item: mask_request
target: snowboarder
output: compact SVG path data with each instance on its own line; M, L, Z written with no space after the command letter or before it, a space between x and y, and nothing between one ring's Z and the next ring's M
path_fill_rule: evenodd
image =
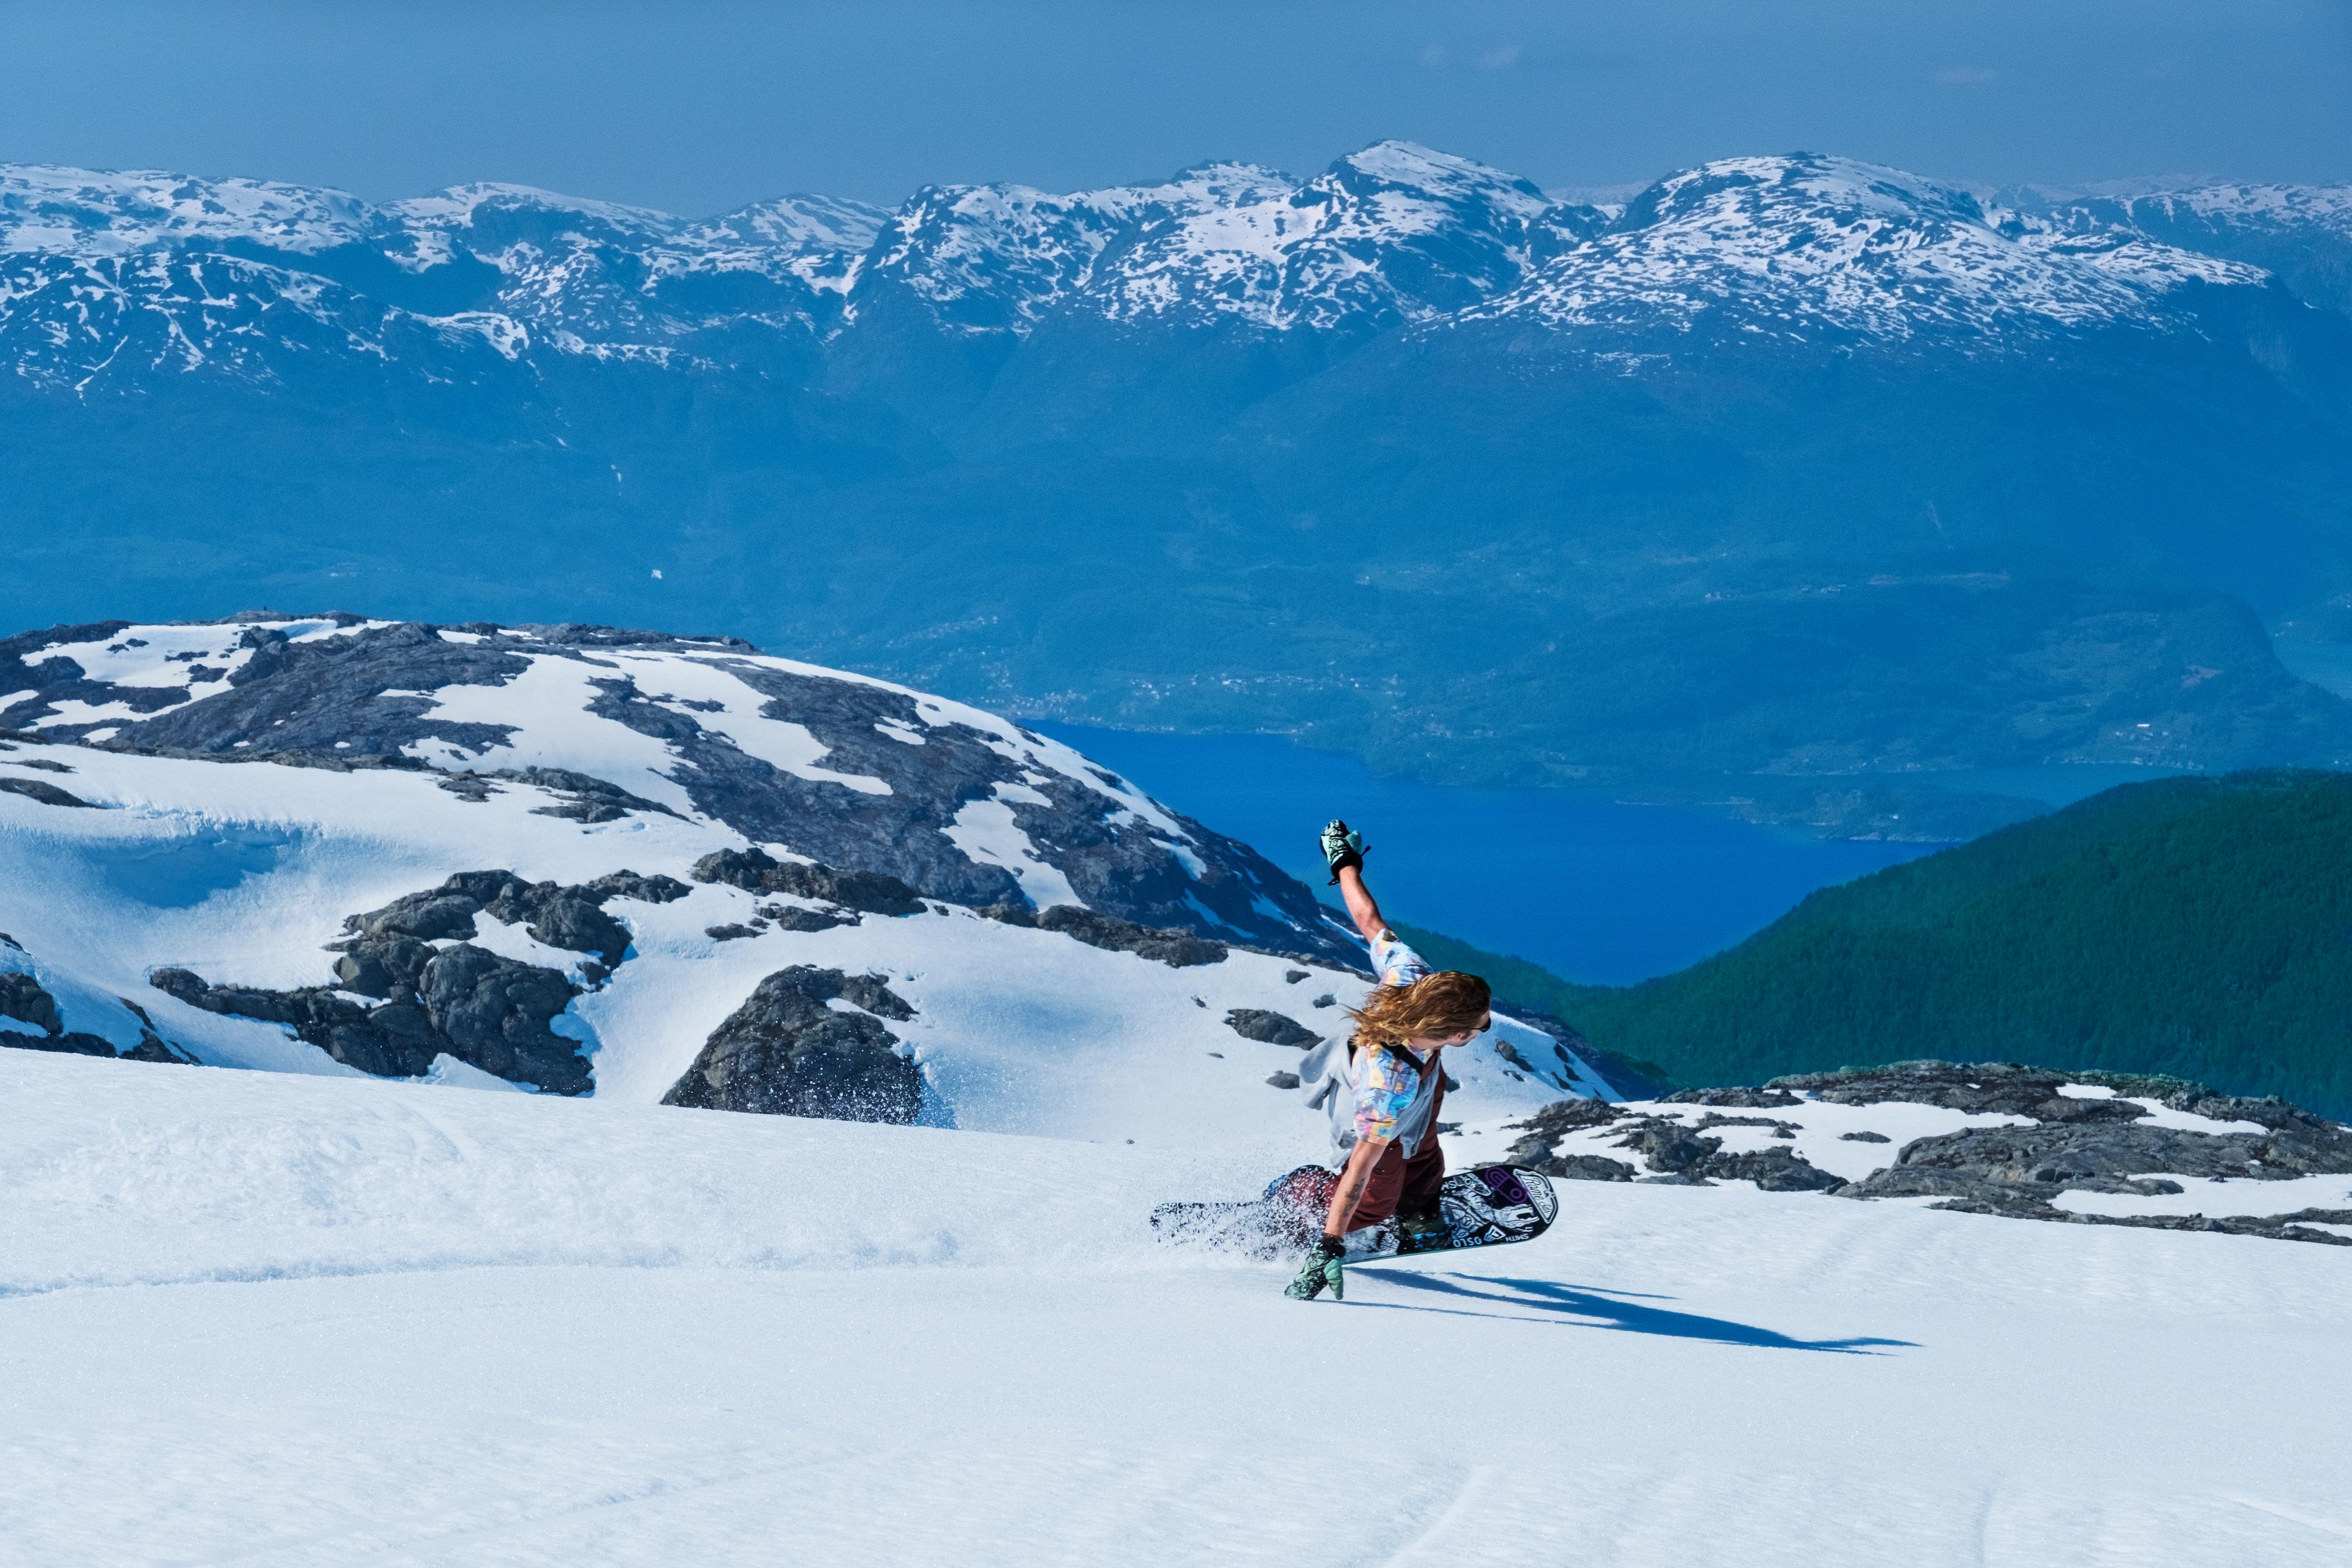
M1369 946L1380 985L1350 1015L1356 1025L1348 1038L1328 1040L1309 1052L1299 1070L1310 1104L1328 1109L1338 1168L1319 1236L1285 1294L1309 1300L1327 1287L1341 1300L1348 1234L1393 1217L1407 1237L1441 1226L1436 1205L1445 1167L1435 1128L1445 1088L1440 1052L1467 1043L1491 1027L1490 989L1485 979L1461 972L1435 971L1389 927L1362 878L1365 840L1336 819L1322 831L1321 847L1353 921Z

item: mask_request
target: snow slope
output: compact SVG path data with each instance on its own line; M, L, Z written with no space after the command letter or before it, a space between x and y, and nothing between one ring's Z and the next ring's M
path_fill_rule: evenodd
M705 849L763 841L849 869L882 871L956 902L1080 903L1124 917L1288 949L1339 953L1310 893L1244 847L1186 820L1072 750L983 710L880 680L762 654L744 642L584 627L437 627L338 616L295 618L257 613L217 623L149 625L106 622L0 639L0 726L34 737L242 761L428 767L444 775L562 770L614 785L644 811L723 830ZM74 763L0 757L0 769L70 770Z
M15 737L0 741L0 967L28 975L54 1002L63 1029L136 1048L146 1027L205 1064L334 1075L356 1070L287 1024L205 1009L152 983L161 970L277 994L331 985L346 921L472 870L577 887L617 872L676 879L677 897L613 899L628 949L607 978L582 952L546 946L519 919L481 912L471 945L562 975L575 994L548 1027L578 1045L598 1097L659 1102L762 979L795 966L881 976L915 1016L893 1022L898 1052L920 1068L924 1121L981 1131L1177 1146L1206 1121L1308 1159L1312 1119L1276 1079L1297 1067L1299 1048L1243 1037L1226 1019L1236 1009L1281 1014L1317 1034L1332 1033L1370 981L1306 890L1242 847L1189 821L1072 750L973 708L732 646L581 629L445 631L377 623L247 619L219 625L75 627L0 644L0 685L32 679L39 690L0 693ZM1500 1116L1608 1086L1548 1034L1510 1020L1451 1059L1460 1114ZM761 846L782 858L908 877L929 898L812 931L781 917L818 901L698 879L704 857ZM1176 922L1225 942L1182 967L1040 927L1025 903L1133 918L1158 885ZM582 778L620 787L636 806L570 815ZM492 1083L477 1060L444 1050L427 1075L436 1082ZM40 1037L37 1022L0 1015L0 1043Z
M1153 1246L1140 1217L1161 1196L1235 1192L1260 1168L1213 1128L1155 1150L0 1052L0 1181L12 1203L0 1279L0 1556L37 1564L1166 1563L1985 1565L2336 1564L2352 1539L2339 1463L2352 1431L2352 1317L2337 1251L2219 1237L2032 1225L1800 1194L1570 1183L1556 1228L1526 1247L1354 1270L1345 1304L1284 1300L1284 1268ZM1402 1363L1416 1374L1367 1416L1346 1381Z

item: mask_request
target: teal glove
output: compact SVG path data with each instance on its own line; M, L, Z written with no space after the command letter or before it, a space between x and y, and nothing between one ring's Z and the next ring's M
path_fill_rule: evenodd
M1360 867L1369 847L1360 834L1349 828L1343 820L1334 819L1322 830L1319 842L1331 873L1330 882L1336 885L1339 870L1349 866Z
M1305 1258L1297 1274L1285 1291L1286 1297L1302 1300L1313 1300L1328 1286L1336 1300L1344 1300L1343 1262L1346 1249L1344 1240L1325 1235Z

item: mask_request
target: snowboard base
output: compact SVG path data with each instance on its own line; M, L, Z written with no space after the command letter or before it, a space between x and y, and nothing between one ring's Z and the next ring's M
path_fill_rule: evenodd
M1350 1262L1515 1243L1532 1239L1548 1229L1557 1212L1557 1194L1541 1173L1500 1164L1486 1164L1450 1173L1439 1188L1439 1226L1424 1231L1407 1231L1394 1216L1348 1233L1348 1258ZM1152 1211L1150 1223L1163 1241L1217 1247L1267 1260L1287 1258L1312 1245L1321 1232L1336 1176L1322 1167L1307 1165L1278 1178L1259 1199L1240 1202L1163 1204Z

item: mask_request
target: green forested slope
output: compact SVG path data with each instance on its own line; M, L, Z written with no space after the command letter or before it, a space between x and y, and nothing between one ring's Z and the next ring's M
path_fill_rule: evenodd
M1927 1057L2168 1073L2241 1094L2278 1093L2331 1115L2352 1115L2352 775L2299 771L2268 771L2126 785L1955 848L1818 893L1748 941L1675 974L1628 988L1576 987L1515 960L1497 960L1438 938L1433 959L1467 967L1485 961L1503 994L1557 1012L1608 1052L1658 1067L1682 1084L1757 1082L1778 1074Z

